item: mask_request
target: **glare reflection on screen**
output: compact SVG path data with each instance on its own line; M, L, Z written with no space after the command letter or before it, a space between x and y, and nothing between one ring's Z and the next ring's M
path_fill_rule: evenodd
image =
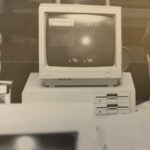
M16 138L16 139L14 143L15 150L37 150L38 146L37 148L38 145L36 140L31 136L23 136Z

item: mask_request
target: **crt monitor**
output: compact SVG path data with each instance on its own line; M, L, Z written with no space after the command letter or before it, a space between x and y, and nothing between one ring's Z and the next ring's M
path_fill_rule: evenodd
M72 85L116 85L121 77L121 15L121 11L120 7L104 6L81 5L61 4L41 4L39 8L39 70L40 78L55 86Z
M4 105L0 105L0 149L3 150L85 150L83 149L90 150L94 150L94 143L96 136L96 128L92 120L92 112L93 110L91 104L80 104L76 103L72 104L56 104L40 104L28 105L18 104ZM81 112L76 114L76 111ZM84 108L85 112L82 112Z

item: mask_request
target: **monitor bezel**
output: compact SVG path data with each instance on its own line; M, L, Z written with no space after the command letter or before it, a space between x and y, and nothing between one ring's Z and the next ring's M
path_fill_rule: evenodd
M41 79L58 79L63 78L63 79L67 78L72 79L84 79L89 78L87 79L98 78L111 78L120 79L122 75L122 48L121 27L121 7L107 6L83 5L63 4L40 4L39 11L39 75ZM46 14L48 13L72 13L97 14L110 15L114 15L115 25L115 61L113 66L101 67L67 67L49 66L47 65L46 56Z

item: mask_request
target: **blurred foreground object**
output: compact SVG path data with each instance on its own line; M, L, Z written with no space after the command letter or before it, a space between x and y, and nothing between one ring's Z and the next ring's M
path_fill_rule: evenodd
M150 78L150 21L149 21L146 26L146 29L144 34L142 43L145 50L147 54L148 70L149 74L149 80Z
M145 48L146 52L150 55L150 21L149 21L146 26L146 29L144 34L142 43L144 48Z
M2 36L0 32L0 74L1 72L1 50L2 52L1 48L2 40Z
M2 43L2 36L0 32L0 46Z

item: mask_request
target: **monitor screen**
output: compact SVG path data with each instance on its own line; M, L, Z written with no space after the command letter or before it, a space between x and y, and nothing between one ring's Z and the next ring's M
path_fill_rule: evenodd
M47 63L49 66L70 67L94 67L113 66L115 62L115 18L113 14L99 14L77 13L51 13L46 13L46 51Z

